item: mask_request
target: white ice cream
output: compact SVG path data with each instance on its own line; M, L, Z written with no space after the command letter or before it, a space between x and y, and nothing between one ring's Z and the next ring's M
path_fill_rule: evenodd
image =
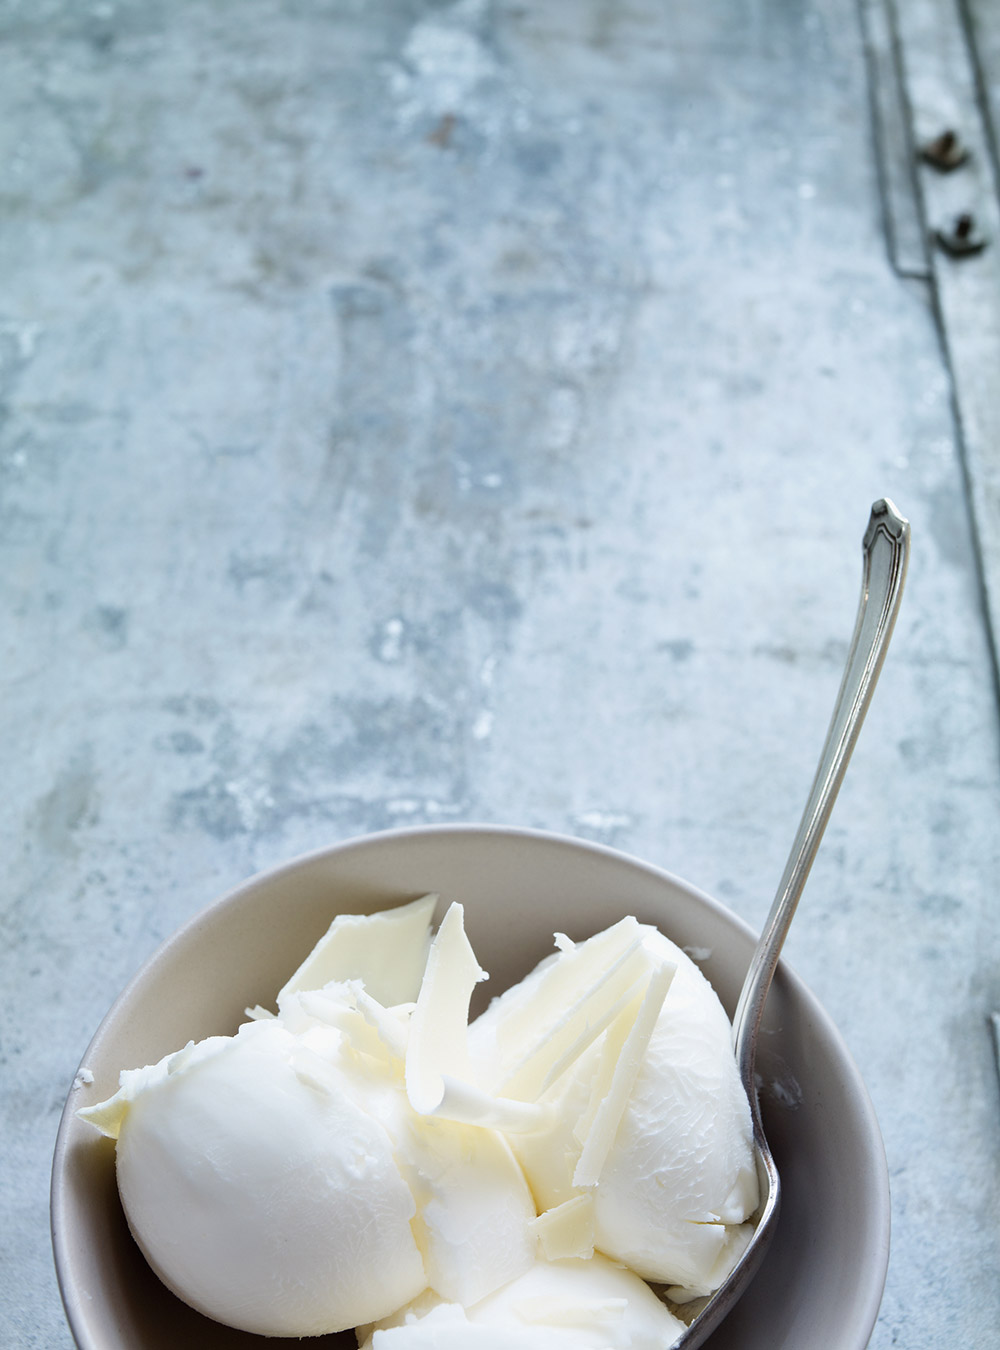
M359 982L333 983L311 992L297 979L282 991L278 1017L258 1017L231 1036L195 1043L146 1069L124 1072L117 1096L80 1114L117 1141L118 1185L129 1226L153 1269L178 1296L213 1319L260 1334L298 1337L342 1330L385 1316L429 1287L450 1301L475 1302L530 1267L537 1244L530 1227L537 1211L506 1139L492 1129L420 1116L411 1106L404 1087L409 1007L386 1009L367 996Z
M537 1261L527 1272L475 1306L464 1308L425 1295L377 1326L358 1330L362 1350L665 1350L684 1329L683 1323L672 1315L641 1279L599 1255L587 1260Z
M736 1075L728 1018L706 980L684 953L654 930L628 918L579 946L558 937L559 951L467 1025L470 994L483 973L465 936L461 906L452 905L431 943L432 896L378 916L341 916L279 993L277 1017L258 1007L237 1034L190 1045L153 1066L123 1073L116 1097L80 1113L117 1142L118 1184L130 1228L152 1267L178 1296L211 1318L254 1333L302 1337L370 1324L372 1350L532 1347L664 1347L680 1327L642 1280L674 1285L680 1299L715 1289L742 1248L757 1198L748 1106Z
M641 926L643 950L655 961L673 963L675 971L596 1185L581 1185L578 1173L585 1131L581 1127L601 1090L602 1041L594 1042L543 1095L552 1108L549 1128L509 1137L542 1211L589 1191L593 1195L595 1247L651 1281L676 1286L674 1296L691 1297L716 1289L750 1237L746 1221L756 1209L758 1194L749 1107L736 1070L729 1019L707 980L683 951L652 928ZM509 1025L533 1007L540 984L574 953L571 948L557 953L498 999L470 1028L471 1053L482 1062L497 1062L497 1042L509 1041Z
M178 1296L208 1316L229 1325L267 1335L315 1335L380 1316L419 1293L428 1283L411 1227L417 1207L394 1159L392 1141L377 1115L401 1112L406 1099L392 1102L390 1089L376 1113L358 1092L354 1075L344 1071L337 1032L330 1033L331 1053L316 1053L276 1020L249 1023L233 1038L211 1038L125 1077L117 1150L118 1187L132 1233L153 1269Z

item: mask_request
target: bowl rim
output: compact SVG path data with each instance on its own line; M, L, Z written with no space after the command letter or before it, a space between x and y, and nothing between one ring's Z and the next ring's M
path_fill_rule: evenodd
M350 836L332 844L322 845L254 873L216 897L180 924L150 953L112 1001L85 1048L74 1082L116 1019L120 1007L128 1002L151 970L177 946L189 941L200 926L212 921L221 910L237 904L246 892L280 881L282 876L334 855L417 838L451 836L526 839L594 854L630 866L679 889L703 904L755 945L758 935L746 921L708 893L673 872L608 845L567 834L537 828L493 823L458 822L407 826ZM866 1220L873 1235L873 1250L852 1293L852 1312L868 1343L878 1317L887 1278L891 1230L890 1182L884 1142L871 1096L842 1034L816 996L783 957L778 964L781 974L837 1056L854 1090L855 1107L873 1147L867 1161L871 1175L872 1206ZM63 1179L69 1154L70 1131L75 1117L71 1087L59 1121L50 1176L50 1236L59 1290L70 1331L79 1350L103 1350L90 1335L84 1315L85 1298L71 1279L72 1258L66 1229Z

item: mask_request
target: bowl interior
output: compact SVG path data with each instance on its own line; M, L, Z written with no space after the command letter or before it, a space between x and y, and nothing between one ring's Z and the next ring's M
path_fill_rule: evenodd
M464 904L471 944L491 979L477 991L481 1005L531 969L552 947L553 930L579 940L628 914L657 925L679 945L691 948L731 1014L755 940L736 917L692 887L656 869L595 845L532 832L476 827L441 827L372 836L322 851L254 879L202 912L165 943L119 997L94 1037L67 1102L58 1138L52 1180L52 1228L57 1271L70 1325L81 1350L165 1350L183 1344L217 1350L276 1342L223 1327L190 1310L160 1284L131 1240L116 1193L113 1144L75 1118L75 1111L114 1093L120 1070L151 1063L190 1040L235 1031L248 1004L273 1005L274 995L338 912L371 912L433 891ZM888 1260L888 1180L881 1138L864 1085L836 1030L811 994L787 968L781 967L769 998L758 1062L765 1127L783 1180L783 1204L776 1235L751 1290L708 1343L715 1350L815 1350L864 1350L877 1315ZM353 1333L312 1340L317 1347L355 1347Z

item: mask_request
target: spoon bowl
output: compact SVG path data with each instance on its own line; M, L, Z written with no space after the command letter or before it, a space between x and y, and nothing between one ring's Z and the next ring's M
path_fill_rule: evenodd
M557 928L581 940L630 912L691 950L732 1017L756 937L742 920L696 887L664 870L597 844L529 830L471 825L422 827L341 842L253 877L194 916L155 953L115 1001L85 1052L61 1120L52 1176L52 1231L59 1282L73 1335L80 1350L170 1350L185 1344L204 1350L275 1350L276 1343L209 1322L177 1299L156 1277L131 1239L116 1189L114 1147L77 1117L75 1112L113 1094L122 1065L152 1063L190 1039L232 1034L245 1018L242 1010L280 988L338 913L374 912L432 890L463 901L470 939L491 980L480 987L477 1007L533 967ZM865 1350L876 1319L887 1269L890 1213L887 1167L877 1121L860 1074L834 1023L804 983L782 961L765 1008L758 1062L761 1115L782 1179L782 1214L755 1281L707 1342L712 1350ZM353 1350L353 1333L311 1341L309 1350Z

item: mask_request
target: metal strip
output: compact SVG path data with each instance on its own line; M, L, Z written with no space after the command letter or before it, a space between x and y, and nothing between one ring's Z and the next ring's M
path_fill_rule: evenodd
M902 277L929 280L931 272L927 246L927 234L922 215L914 168L914 150L899 63L898 47L886 0L858 0L869 86L874 143L887 251L894 270Z
M932 272L942 340L951 375L972 521L979 552L986 615L992 643L995 676L1000 668L997 640L1000 631L1000 207L993 171L992 133L979 96L976 62L958 0L886 0L897 30L905 96L911 111L913 141L919 146L952 128L970 151L963 166L947 174L921 162L917 169L917 183L924 216L932 229L948 237L962 215L971 217L970 229L986 243L981 252L955 257L939 246L931 249Z

